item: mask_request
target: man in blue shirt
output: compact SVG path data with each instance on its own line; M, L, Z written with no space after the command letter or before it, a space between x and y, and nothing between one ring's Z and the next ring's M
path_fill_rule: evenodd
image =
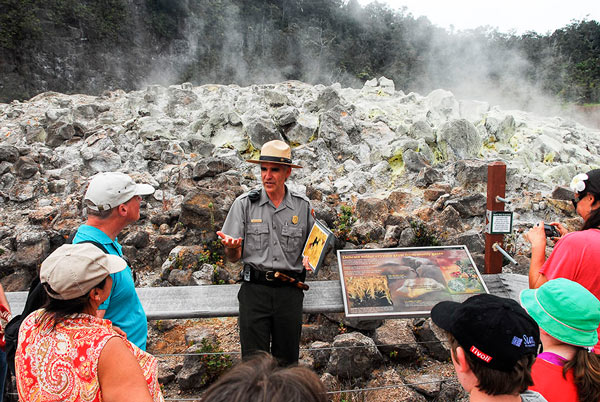
M141 196L154 193L154 188L147 184L138 184L128 175L118 172L106 172L95 175L90 182L84 197L84 201L88 216L86 224L79 226L72 243L79 243L85 241L92 241L102 244L109 254L123 256L121 245L118 243L117 236L123 228L139 219ZM98 317L107 319L126 333L128 339L142 350L146 350L147 332L147 321L146 316L136 291L131 269L129 265L125 270L111 275L113 282L109 298L100 306L97 312Z

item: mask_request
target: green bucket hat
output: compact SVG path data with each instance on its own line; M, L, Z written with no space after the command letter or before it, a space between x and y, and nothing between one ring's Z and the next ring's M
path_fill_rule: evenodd
M537 289L528 289L521 292L520 299L522 305L533 319L538 323L539 327L558 340L571 345L590 347L596 345L598 338L597 330L600 324L600 301L590 292L579 284L564 278L559 278L547 282Z

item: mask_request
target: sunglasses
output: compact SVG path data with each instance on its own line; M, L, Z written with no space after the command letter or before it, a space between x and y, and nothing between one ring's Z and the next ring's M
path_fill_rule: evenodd
M571 199L571 201L575 210L577 208L577 204L581 201L582 197L580 195L579 197L575 197Z

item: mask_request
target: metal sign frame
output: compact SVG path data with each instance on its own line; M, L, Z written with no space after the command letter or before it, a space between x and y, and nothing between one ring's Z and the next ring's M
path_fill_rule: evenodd
M448 300L460 302L475 294L490 293L465 245L452 246L348 250L337 250L337 256L344 304L345 316L353 318L400 318L425 317L429 315L432 307L440 301Z

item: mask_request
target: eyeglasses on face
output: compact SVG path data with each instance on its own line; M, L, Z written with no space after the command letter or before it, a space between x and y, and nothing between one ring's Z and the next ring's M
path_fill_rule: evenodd
M575 196L575 197L571 199L571 201L573 205L574 209L577 209L577 205L581 200L582 199L581 195L579 196Z

